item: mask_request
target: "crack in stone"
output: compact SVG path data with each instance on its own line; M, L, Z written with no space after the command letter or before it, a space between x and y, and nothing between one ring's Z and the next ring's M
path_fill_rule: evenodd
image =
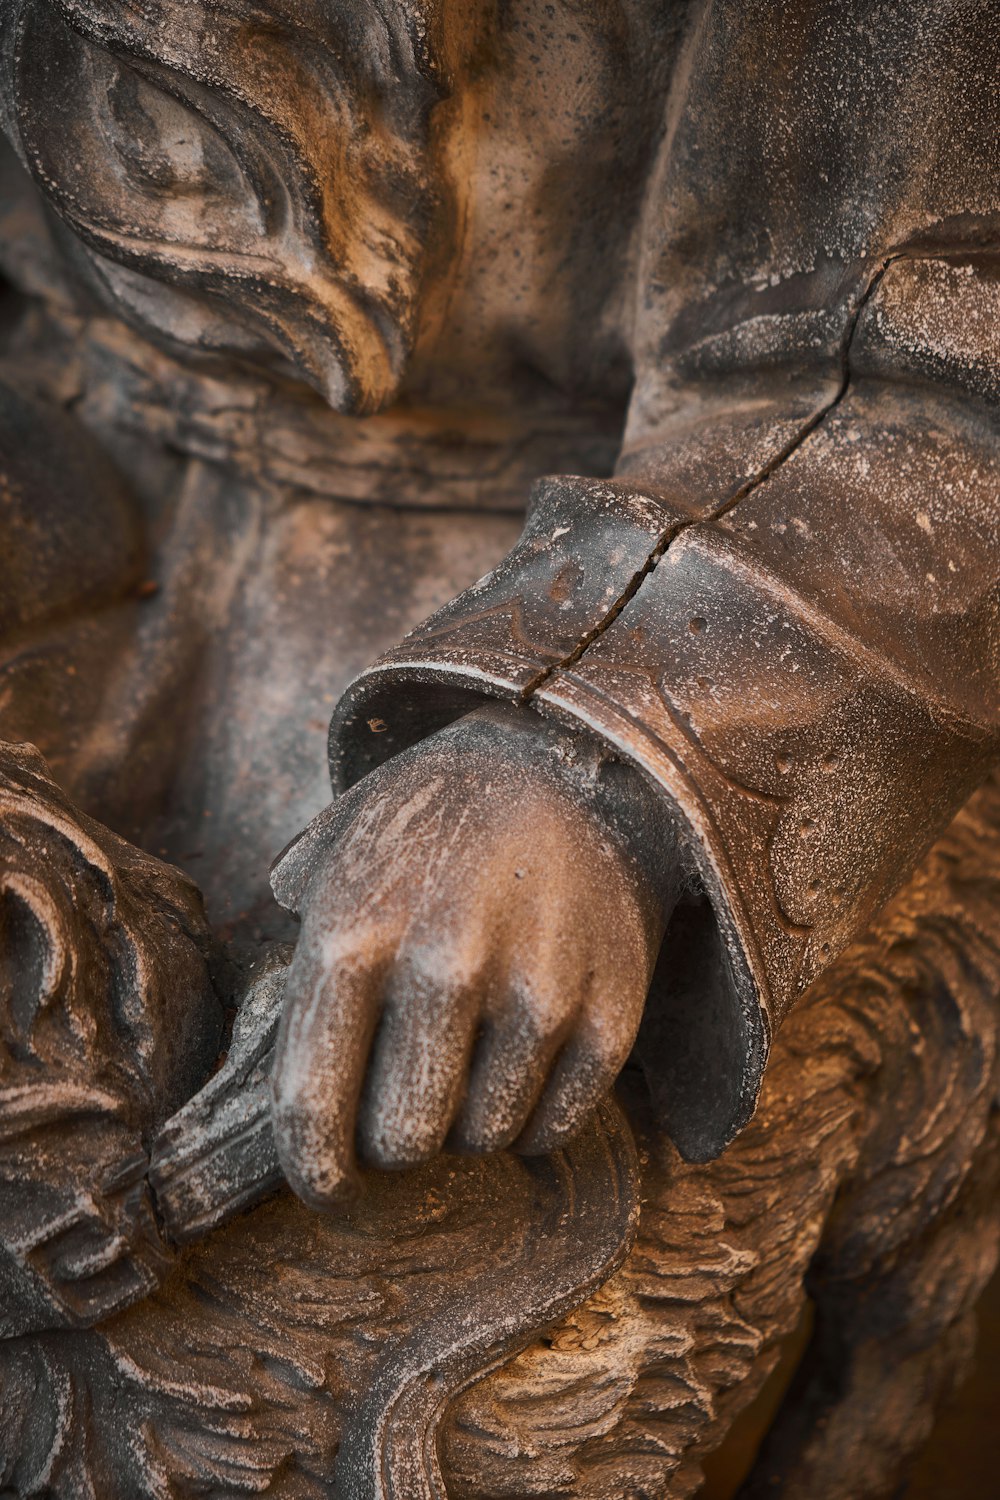
M707 516L704 521L713 522L728 514L744 499L768 480L807 440L842 402L847 395L851 382L850 354L861 315L890 265L902 256L895 255L885 258L873 275L859 298L849 319L841 341L840 358L840 377L837 390L827 403L820 407L777 454L730 497ZM685 522L685 527L703 522Z
M580 659L594 641L610 627L637 593L643 582L656 567L677 535L691 523L679 522L663 533L641 567L633 574L626 587L598 623L581 637L577 644L567 656L539 671L521 690L520 699L524 704L555 674L572 666Z
M839 356L840 376L837 389L833 396L814 413L770 461L706 516L674 522L659 538L640 568L633 574L625 588L594 627L583 635L570 653L537 673L522 689L520 699L525 704L558 673L575 665L595 641L608 630L635 596L678 537L693 527L716 521L726 515L770 478L799 449L846 397L851 383L850 354L861 316L891 264L904 257L899 253L884 258L858 298L842 336Z

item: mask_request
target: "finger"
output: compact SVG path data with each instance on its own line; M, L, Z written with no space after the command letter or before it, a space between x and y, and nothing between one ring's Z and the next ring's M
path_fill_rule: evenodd
M383 1168L404 1168L427 1160L442 1148L461 1101L479 1012L479 977L465 974L437 948L410 956L404 955L391 976L362 1099L358 1131L359 1146L366 1159Z
M476 1154L504 1149L521 1134L542 1089L550 1066L565 1039L572 1020L557 1002L545 1001L536 991L515 993L504 1012L488 1020L475 1047L466 1098L461 1107L451 1138L455 1149Z
M563 1048L552 1069L550 1077L524 1130L514 1143L515 1150L528 1155L548 1153L562 1148L579 1132L599 1102L610 1092L631 1050L631 1034L608 1034L606 1029L583 1024Z
M369 945L318 935L304 929L289 974L273 1079L273 1118L278 1157L289 1184L302 1199L314 1207L329 1207L351 1196L357 1184L354 1145L358 1100L379 1012L381 984L387 961L374 957Z
M539 1154L562 1148L580 1129L596 1105L611 1090L632 1049L644 1009L649 977L643 953L630 951L628 943L622 943L613 962L607 953L591 955L579 1019L556 1061L530 1120L515 1146L523 1154Z
M350 824L358 798L351 790L325 808L281 850L270 866L269 879L275 899L287 910L297 912L301 910L309 884L318 873L324 857L343 835Z

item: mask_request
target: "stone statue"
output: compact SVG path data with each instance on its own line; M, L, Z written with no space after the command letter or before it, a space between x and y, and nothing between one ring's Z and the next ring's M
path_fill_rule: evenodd
M746 1490L834 1500L889 1490L969 1352L974 1302L995 1263L1000 952L999 635L996 87L1000 10L992 3L509 0L1 0L2 272L0 332L0 1487L13 1496L686 1496L800 1319L808 1276L817 1327Z

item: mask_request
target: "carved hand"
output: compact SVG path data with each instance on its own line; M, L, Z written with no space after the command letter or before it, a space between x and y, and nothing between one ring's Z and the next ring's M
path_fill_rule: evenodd
M302 913L302 930L288 980L274 1084L276 1134L284 1171L297 1193L316 1206L334 1203L351 1188L356 1149L372 1164L395 1169L419 1163L444 1147L480 1153L513 1145L527 1153L554 1149L568 1139L611 1085L632 1047L668 912L676 848L670 824L635 773L527 711L496 705L479 711L387 763L323 813L279 861L273 877L278 900Z

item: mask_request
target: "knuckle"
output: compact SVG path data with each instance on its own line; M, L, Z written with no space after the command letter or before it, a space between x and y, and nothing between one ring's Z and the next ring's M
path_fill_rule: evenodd
M456 947L437 944L422 945L418 947L407 947L400 955L396 978L396 984L415 995L427 996L432 999L459 1000L477 993L483 988L483 966L479 953L462 946Z
M331 1004L340 996L356 996L360 998L386 974L391 964L394 952L392 930L336 928L326 930L304 929L300 936L288 975L285 994L285 1012L289 1013L322 997L324 1006Z
M345 926L331 923L326 929L313 930L311 947L328 971L345 970L358 971L374 965L381 957L390 940L388 924L372 924Z
M407 944L400 955L400 974L431 995L452 996L457 999L480 993L489 986L492 970L489 946L481 933L470 932L456 938L444 939L437 933L430 938L418 935Z

